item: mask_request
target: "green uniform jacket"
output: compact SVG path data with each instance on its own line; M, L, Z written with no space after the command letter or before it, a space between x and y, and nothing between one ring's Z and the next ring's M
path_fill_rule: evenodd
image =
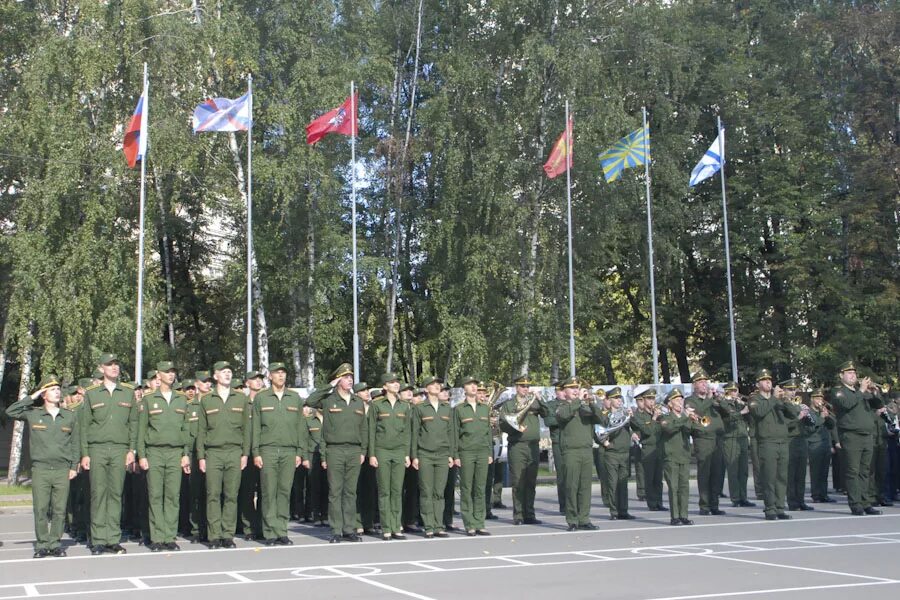
M322 421L320 417L314 414L305 418L306 427L308 434L306 440L306 453L302 456L307 457L311 460L314 452L320 452L320 447L322 435Z
M539 401L539 406L537 410L529 410L526 414L523 423L526 429L522 432L509 425L504 417L508 415L515 415L521 398L517 396L507 401L500 407L499 414L499 426L502 432L508 433L508 444L514 444L520 442L536 442L540 440L540 425L539 416L543 417L548 414L547 405Z
M297 456L304 457L303 453L307 446L306 439L307 431L302 410L303 402L298 394L285 387L280 400L272 388L262 390L255 396L252 406L250 420L252 433L250 441L252 456L260 456L260 448L270 447L285 448L292 448Z
M746 438L748 435L748 427L745 419L745 415L741 414L742 407L736 403L735 399L725 398L721 400L720 404L724 412L723 421L724 437L729 439L740 438Z
M759 392L754 392L749 399L750 413L754 419L757 440L780 440L787 441L789 436L788 429L788 422L796 419L800 411L799 406L792 403L776 399L773 395L767 398Z
M601 410L597 405L589 404L586 411L579 410L581 406L580 401L559 401L556 413L556 419L560 426L560 445L562 451L577 449L591 449L593 445L593 427L601 422Z
M652 414L642 411L637 411L631 419L631 428L640 435L640 440L643 447L652 447L657 446L660 440L661 430L658 420L654 420Z
M148 446L171 447L183 448L183 456L190 456L190 444L187 397L181 392L173 390L170 402L166 401L161 391L158 390L143 398L139 411L140 415L138 431L137 452L140 457L146 458L146 450Z
M82 457L89 455L88 449L91 444L107 444L124 446L133 451L137 449L137 439L140 416L140 402L134 398L134 388L130 384L117 382L112 394L101 384L88 387L85 391L85 398L82 409L78 413L80 429L80 451Z
M50 468L75 470L79 460L78 451L78 431L76 414L70 410L61 407L55 419L43 405L34 406L34 400L29 396L7 407L6 414L11 418L25 422L29 429L29 450L33 466Z
M671 412L670 414L661 416L659 420L664 460L676 464L689 464L691 455L691 449L689 441L690 436L695 429L690 418L683 413L680 417Z
M707 427L695 427L693 437L698 438L709 438L711 439L724 434L724 427L722 416L726 411L722 408L720 399L714 397L704 398L693 394L685 399L684 404L684 408L694 408L695 413L698 418L705 416L710 418L710 425Z
M404 456L409 456L412 439L412 429L411 424L413 409L413 404L397 398L392 406L390 400L385 396L371 402L368 411L368 456L375 456L375 450L403 452Z
M628 453L632 444L631 439L631 420L629 424L611 433L607 439L608 445L600 444L607 452L624 453ZM600 424L604 426L608 426L612 412L610 411L602 411L601 414Z
M205 459L207 448L231 448L240 446L244 457L249 455L251 440L251 415L252 405L246 395L234 390L230 390L227 398L223 399L215 388L200 399L199 422L196 447L198 459Z
M192 399L188 397L187 404L186 425L189 442L189 446L195 454L196 452L196 445L199 427L200 415L200 400L203 396L199 394Z
M815 414L816 417L815 424L808 419L804 419L801 424L803 432L810 446L820 446L831 447L831 431L835 425L834 419L829 415L826 419L822 419L821 412L813 408L810 408L810 415Z
M325 461L328 445L354 445L359 447L359 454L366 455L369 445L369 431L364 400L352 393L346 402L337 392L328 387L318 389L305 400L307 405L321 410L323 415L322 433L320 444L320 451Z
M838 430L843 431L868 434L874 433L875 424L874 415L874 410L881 407L882 403L880 398L869 393L865 394L841 384L832 388L829 394L831 403L835 410Z
M452 410L448 402L439 403L436 410L429 401L423 403L413 407L411 428L412 430L411 459L417 459L422 451L439 456L443 455L449 457L453 456L451 439L452 427L451 422Z
M492 456L493 450L493 445L490 422L490 408L482 404L475 404L474 408L466 400L453 408L451 443L451 450L453 458L459 458L462 453L482 453L486 456Z

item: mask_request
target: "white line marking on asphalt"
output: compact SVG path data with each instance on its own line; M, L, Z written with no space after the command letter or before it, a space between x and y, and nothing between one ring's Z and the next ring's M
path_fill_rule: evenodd
M534 563L531 563L517 559L504 556L494 557L498 560L506 561L517 565L524 566L534 566Z
M133 577L126 580L133 584L137 589L150 589L150 586L145 583L139 578Z
M227 575L232 578L239 582L244 583L253 583L253 580L244 576L239 573L233 572L227 573Z
M422 595L386 584L378 581L372 580L366 577L361 576L346 572L336 568L327 568L331 571L338 575L347 577L356 581L363 583L399 594L422 600L436 600L433 598Z
M444 570L444 569L422 562L412 561L407 564L415 566L432 571L437 571L439 572Z
M703 556L709 558L752 564L756 565L804 571L837 576L851 577L860 578L883 583L900 583L900 581L892 579L845 572L792 565L766 562L709 554Z
M25 585L23 586L25 593L26 597L33 597L40 596L36 588L36 585Z
M703 594L650 598L644 600L699 600L707 598L716 598L779 593L796 592L818 590L861 587L883 585L889 584L894 582L860 582L856 583L825 585L798 587L764 589L734 592L719 592Z

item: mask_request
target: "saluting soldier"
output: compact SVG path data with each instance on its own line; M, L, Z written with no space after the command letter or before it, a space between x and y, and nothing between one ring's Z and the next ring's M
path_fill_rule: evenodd
M78 460L78 433L76 413L60 406L62 393L60 384L56 375L47 375L41 381L36 391L8 407L5 413L11 418L22 421L26 424L29 432L29 450L32 462L32 495L36 539L34 558L43 558L49 556L62 557L67 555L60 542L65 522L70 480L75 477ZM42 405L35 406L35 401L42 398Z
M599 529L590 520L594 425L601 423L602 407L595 402L587 402L587 394L582 391L579 379L569 378L560 383L565 393L565 398L559 401L555 416L560 428L560 447L563 457L567 489L565 493L566 505L566 520L569 531Z
M869 481L869 472L872 460L875 430L875 415L884 411L880 398L871 391L872 381L867 377L858 382L856 367L854 361L848 361L840 367L840 384L832 388L830 394L831 403L835 410L839 438L846 460L846 487L850 511L855 515L881 515L881 511L872 507L873 499L870 494Z
M668 407L668 413L661 416L659 420L664 468L664 476L668 490L670 509L670 526L693 525L693 521L688 518L690 455L690 438L698 418L690 408L685 409L683 394L679 389L673 389L666 395L666 403Z
M556 475L556 482L557 496L560 514L565 514L566 507L565 496L566 487L565 472L565 466L560 445L560 425L557 419L556 414L560 402L565 401L566 394L561 381L555 380L551 384L554 388L554 398L547 402L547 415L543 417L545 424L549 430L553 462Z
M624 519L629 520L636 518L628 512L628 461L630 448L632 444L631 432L630 428L626 426L611 432L608 437L600 442L606 462L606 486L608 490L609 498L610 520ZM601 413L600 425L610 426L612 416L624 410L626 415L632 416L632 409L624 409L621 388L615 387L606 396L611 400L611 410L605 414Z
M232 367L226 360L214 363L213 376L217 386L199 400L199 422L196 447L199 470L206 474L206 512L208 524L208 544L210 548L235 548L234 538L237 521L237 505L242 470L246 468L250 451L251 437L250 415L252 406L247 396L231 387Z
M293 545L287 534L290 511L289 503L295 469L300 467L303 461L302 454L306 447L305 435L307 430L303 425L302 401L298 394L286 387L287 371L284 363L274 362L269 365L269 376L271 387L258 393L253 401L252 416L251 450L255 464L260 470L262 497L261 501L262 531L265 545Z
M81 433L81 468L89 472L91 503L91 552L96 555L107 552L123 555L126 551L121 544L122 495L126 472L134 464L137 445L139 417L139 405L133 385L119 381L120 367L116 354L104 353L100 358L99 369L102 375L102 382L86 388L84 404L78 414ZM145 495L140 493L142 486L134 485L135 502L139 505L145 501ZM136 511L139 524L143 512Z
M337 543L344 539L355 541L363 540L356 531L357 505L357 488L361 463L365 461L368 444L368 426L364 402L353 393L353 370L349 364L343 363L332 373L330 385L326 388L318 388L307 400L307 405L323 411L323 430L320 445L322 456L322 467L327 472L329 491L329 519L333 534L329 543Z
M190 473L190 444L187 415L188 411L187 398L183 393L174 389L176 371L173 362L163 361L157 364L158 389L152 393L144 396L140 416L137 447L141 468L147 472L147 483L149 502L150 550L156 552L165 550L174 551L180 549L175 540L178 525L180 489L182 473Z
M258 503L261 498L260 472L258 467L254 464L252 453L248 458L247 466L241 472L241 480L238 504L239 520L237 532L242 533L246 541L263 539L261 517ZM252 405L257 394L264 389L264 376L259 371L253 370L245 373L248 400L251 406L251 449L253 444L252 439ZM203 371L205 375L209 378L209 372Z
M406 468L411 465L410 448L412 438L411 429L411 418L412 404L399 398L400 380L394 373L386 373L381 376L381 384L385 394L373 402L368 413L368 453L370 466L376 469L379 513L381 518L383 540L404 539L401 522L402 496ZM428 382L439 381L434 378L429 378Z
M834 451L831 441L831 432L835 426L834 418L824 403L824 391L820 388L810 393L810 418L806 419L803 423L808 450L810 473L810 485L812 502L832 503L836 501L828 496L827 489L828 468L830 463L831 456Z
M720 401L724 411L723 422L724 428L723 447L730 498L734 507L756 507L755 503L749 501L747 495L747 488L749 453L749 442L747 422L746 418L750 411L745 401L739 398L737 382L729 381L724 386L724 398Z
M516 396L500 408L500 429L508 435L508 462L510 470L510 482L513 498L513 525L542 523L535 516L534 504L539 460L540 423L539 418L547 414L547 407L541 401L538 395L531 391L532 382L526 374L514 381ZM517 422L516 427L509 423L508 417Z
M697 461L697 483L698 487L700 515L724 515L725 511L719 509L719 488L718 483L721 477L720 471L723 464L723 441L724 427L722 419L720 402L711 389L708 375L701 369L692 375L693 393L684 402L685 407L692 408L701 423L708 419L708 425L702 425L694 429L693 443Z
M661 431L658 421L660 414L656 406L656 389L648 386L641 386L634 390L638 409L631 421L635 436L641 447L640 459L643 467L644 487L644 493L649 511L665 511L669 509L663 505L662 497L663 475L662 449L659 443Z
M440 402L440 395L444 383L437 378L429 378L424 382L428 398L425 402L414 407L412 411L411 434L411 459L413 468L417 470L419 475L420 506L425 529L425 537L430 539L436 536L444 538L450 536L445 531L442 525L441 517L444 506L444 490L449 467L453 465L451 445L451 409L448 402Z
M462 378L462 385L465 395L465 400L453 409L451 442L455 465L459 468L462 519L468 536L483 535L491 535L485 528L485 503L484 496L488 465L493 462L493 453L490 422L490 408L477 402L477 392L478 382L472 375Z
M808 457L808 453L805 424L808 419L808 409L803 419L795 419L787 421L789 447L787 485L787 504L788 510L810 511L815 509L805 503L806 480ZM792 378L779 383L779 387L784 391L784 401L800 406L801 401L798 393L798 383L796 379Z

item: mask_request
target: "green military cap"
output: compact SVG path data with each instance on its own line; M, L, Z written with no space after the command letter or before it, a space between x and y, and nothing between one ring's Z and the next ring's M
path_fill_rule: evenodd
M72 385L66 387L63 391L64 395L69 396L76 394L78 390L78 386Z
M424 388L414 388L414 395L422 395L426 394L426 392Z
M665 397L665 401L668 402L676 398L683 398L683 394L681 390L677 388L673 388Z
M379 385L383 386L388 383L396 381L400 381L400 379L395 372L386 372L381 375L379 379Z
M513 381L514 385L521 386L532 386L533 383L527 374L519 377Z
M56 386L61 386L59 379L55 374L48 374L42 378L36 389L33 391L37 392L39 391L41 392L49 388Z
M738 391L738 386L736 382L732 381L727 381L723 387L724 391Z
M85 388L90 387L92 384L93 380L90 378L79 378L77 382L78 387Z
M245 380L248 380L257 378L261 378L264 376L259 371L253 370L245 373L245 377L244 375Z
M282 362L274 362L269 364L268 370L270 374L277 371L287 371L286 365Z
M421 384L423 388L433 383L438 383L443 384L443 379L433 375L427 377L423 380Z
M383 389L375 389L370 396L372 401L385 395L385 393Z
M569 377L557 383L562 389L568 388L576 388L580 387L580 383L577 377Z
M99 364L108 365L119 362L117 355L113 353L101 353L99 360Z
M182 383L179 381L175 381L172 387L175 390L181 390L182 388Z
M352 389L354 393L356 393L370 389L367 383L363 381L360 382L355 384Z
M847 361L840 366L840 372L842 373L846 371L856 371L857 369L854 361L850 360L851 361Z
M442 392L443 391L447 391L451 390L451 386L448 383L444 382L441 387Z
M171 361L161 361L157 363L156 368L158 372L165 372L174 371L175 369L174 363Z
M824 392L823 388L819 387L811 392L810 394L810 398L824 398Z
M622 393L621 388L617 386L613 388L607 392L606 396L611 399L620 398L622 397Z
M481 381L477 381L477 391L481 391L486 392L487 388L485 383Z
M769 370L764 368L758 371L756 375L756 382L766 379L772 380L772 375Z
M709 380L709 377L705 371L702 368L697 371L691 375L691 379L692 383L703 380Z
M196 387L194 379L188 378L183 380L182 381L181 383L182 389L194 388Z
M152 388L151 387L151 381L153 381L149 378L145 379L144 380L143 385L142 387L146 389Z
M593 392L597 397L602 398L606 398L607 396L607 392L601 388L599 388L594 392Z
M196 371L194 375L195 381L206 382L211 380L211 375L209 371Z
M399 391L415 390L414 386L409 383L402 383L400 387Z
M99 369L95 369L92 373L92 379L103 379L103 374Z
M353 375L353 370L352 366L348 363L342 363L331 374L329 379L332 380L348 375Z
M158 373L156 369L152 369L148 371L146 375L148 379L152 379L156 377Z
M458 382L457 380L457 385L461 387L469 383L478 383L478 380L474 376L470 375L464 375Z
M590 390L592 386L590 382L587 380L583 378L579 378L578 380L580 384L580 386L584 389Z
M222 361L217 361L213 366L213 371L220 371L224 369L230 369L232 368L229 362L224 360Z
M656 388L649 386L642 386L635 387L634 394L634 398L643 398L647 397L651 398L655 398L656 394Z
M797 380L794 378L790 378L779 383L778 386L784 389L792 390L796 390L799 386Z
M244 386L244 382L239 378L234 378L231 385L232 389L242 389Z

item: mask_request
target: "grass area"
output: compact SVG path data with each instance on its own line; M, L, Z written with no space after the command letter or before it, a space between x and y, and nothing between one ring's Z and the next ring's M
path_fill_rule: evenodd
M30 495L32 491L30 486L11 485L7 485L4 483L0 483L0 500L3 496L26 495Z
M0 498L0 508L21 507L28 506L32 506L32 500L22 500L8 501L4 501Z

